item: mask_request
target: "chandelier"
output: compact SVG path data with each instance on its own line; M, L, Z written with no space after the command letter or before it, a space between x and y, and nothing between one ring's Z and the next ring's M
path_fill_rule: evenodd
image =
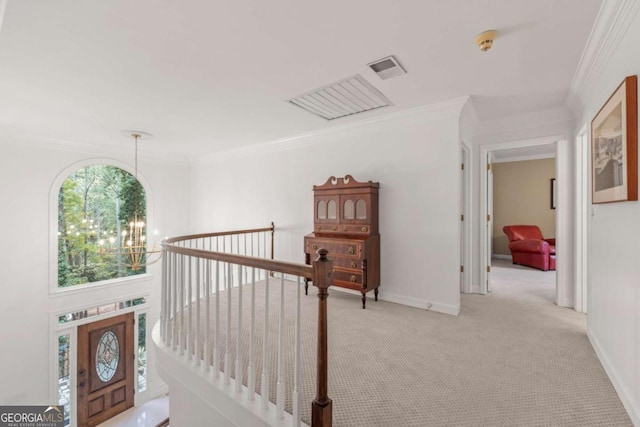
M147 238L146 227L143 216L139 214L139 200L140 196L139 192L140 184L138 180L138 139L144 137L149 137L152 135L142 132L132 131L131 135L134 139L134 176L135 180L134 207L133 215L129 220L125 229L121 233L119 245L117 239L112 236L108 240L102 239L98 241L100 248L100 253L113 256L117 258L119 263L129 267L134 272L138 271L143 267L153 264L161 259L162 253L161 248L154 242L149 249Z

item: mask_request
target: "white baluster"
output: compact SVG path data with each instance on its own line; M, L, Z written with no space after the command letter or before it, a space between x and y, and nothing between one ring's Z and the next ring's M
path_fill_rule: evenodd
M237 328L236 351L236 365L235 376L236 392L241 392L242 388L243 372L243 365L241 360L242 354L242 265L237 265L238 275L238 296L237 319Z
M301 371L300 367L301 359L301 292L301 278L297 277L296 296L296 306L295 339L295 350L294 373L294 382L292 398L293 402L293 422L294 426L299 427L301 424L300 401L300 388L301 380L300 375Z
M267 409L269 402L269 388L268 351L269 339L268 341L269 321L269 277L267 273L266 277L265 290L264 326L263 341L263 360L261 382L261 396L263 409Z
M215 325L214 348L214 353L213 372L216 378L220 377L219 376L220 370L220 339L219 341L220 333L220 267L220 262L216 260L215 283Z
M161 341L166 344L165 323L166 308L165 305L167 300L166 295L166 261L162 262L161 285L161 300L160 323L161 326L160 331ZM165 252L163 248L163 255L165 255Z
M185 321L185 287L184 280L185 282L184 271L184 255L180 255L180 262L179 281L180 313L179 338L180 355L184 355L186 343L185 332L186 334Z
M278 352L277 392L277 396L276 400L277 410L277 418L280 419L284 417L284 386L285 388L284 379L284 323L285 321L284 316L285 312L284 305L284 278L282 275L281 280L280 305L279 321Z
M243 256L248 256L246 233L243 236L244 244ZM248 273L247 266L244 266L244 274L245 280L248 276Z
M177 254L172 252L171 256L172 260L171 264L172 276L171 284L172 300L171 341L172 350L175 352L177 349L177 333L176 329L177 325L177 298L178 294L177 271L177 262L176 260Z
M227 263L227 312L226 333L225 348L224 371L224 380L226 385L230 384L230 354L229 354L231 326L231 307L232 309L231 300L231 272L231 264Z
M187 339L186 343L188 354L188 360L192 360L193 354L193 347L195 342L193 332L193 321L192 304L193 306L192 289L193 285L192 278L192 258L188 256L187 261L187 267L188 271L187 278L188 276L187 285L187 303L188 307L187 334Z
M255 268L252 268L251 277L251 301L250 338L248 376L248 384L249 400L252 401L255 399L255 351L254 347L255 337Z
M195 323L196 321L195 335L194 340L195 338L194 354L197 367L200 366L202 357L201 354L202 349L201 326L201 321L200 317L201 309L201 297L200 299L201 291L201 285L200 258L196 258L196 275L195 279L196 283L196 316ZM203 243L204 246L204 240Z
M163 248L162 252L163 262L163 292L162 296L163 298L163 302L162 309L164 314L161 319L162 321L163 343L165 346L168 345L169 339L168 322L169 317L170 301L170 283L169 276L170 272L169 267L169 254L166 249Z
M223 271L224 277L223 284L226 290L227 288L227 269L223 267ZM226 236L222 236L222 252L225 253L226 253Z
M204 355L205 361L204 366L205 372L208 372L210 368L211 353L210 322L210 306L211 284L211 260L205 260L205 289L206 294L205 301L206 306L205 311L205 324Z

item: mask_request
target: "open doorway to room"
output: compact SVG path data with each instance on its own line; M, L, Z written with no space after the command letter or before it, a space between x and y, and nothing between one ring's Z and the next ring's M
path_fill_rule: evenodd
M532 140L526 140L480 146L480 156L482 169L480 191L481 208L480 213L480 250L481 254L480 259L481 264L480 273L480 293L485 294L491 289L492 277L501 264L492 265L492 256L494 252L494 199L493 184L495 159L528 160L538 157L555 155L555 201L556 205L555 214L555 236L558 240L556 273L553 302L560 306L572 306L572 292L570 277L566 277L571 268L571 256L562 257L562 248L571 248L569 228L565 223L569 205L569 194L568 189L570 176L563 177L563 172L567 173L563 166L568 160L567 145L561 136L553 136ZM547 193L545 205L551 209L551 177L546 178L545 184ZM562 259L567 261L563 270Z
M494 151L491 170L493 189L491 256L492 273L489 278L488 291L513 294L527 294L531 297L541 298L554 303L556 292L556 256L555 252L556 218L555 182L556 174L555 147L551 144L532 147Z

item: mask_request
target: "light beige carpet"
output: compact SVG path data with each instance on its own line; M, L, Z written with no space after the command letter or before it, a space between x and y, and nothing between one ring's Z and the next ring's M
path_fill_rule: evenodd
M553 305L555 274L515 266L497 259L492 270L491 294L487 295L462 295L462 310L458 317L431 312L382 301L368 301L366 310L362 310L359 296L330 290L329 303L329 395L333 400L334 426L628 426L632 425L617 395L586 337L586 316ZM303 296L303 377L302 398L303 420L309 424L311 402L315 394L315 370L317 298L315 288L310 288L309 296ZM280 284L272 279L270 329L272 338L269 346L271 378L275 379L277 346L275 341L278 324L277 306ZM287 366L292 366L293 321L295 285L286 281L286 304ZM256 347L258 388L262 364L262 345ZM221 292L221 319L224 332L226 294ZM245 286L243 292L245 309L250 301L250 286ZM264 299L264 285L257 285L257 301ZM260 302L257 315L261 335L263 310ZM231 334L231 358L235 359L235 334ZM244 351L248 352L248 331L244 331ZM275 399L275 380L270 390L271 401ZM290 391L292 378L288 375L285 380ZM248 326L249 314L245 311L243 322ZM290 398L285 408L291 412Z

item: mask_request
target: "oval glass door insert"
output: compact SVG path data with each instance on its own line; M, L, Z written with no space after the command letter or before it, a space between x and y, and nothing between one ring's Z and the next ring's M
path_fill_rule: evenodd
M95 365L96 371L101 381L106 382L112 379L116 372L119 360L119 345L117 337L112 331L106 331L100 338L97 345Z

